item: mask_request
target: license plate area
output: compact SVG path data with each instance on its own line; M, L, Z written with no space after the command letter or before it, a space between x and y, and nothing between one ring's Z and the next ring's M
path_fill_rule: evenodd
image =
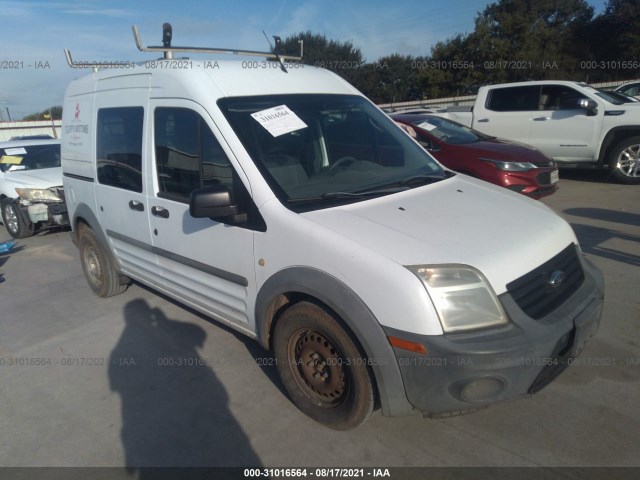
M559 180L559 171L557 170L550 172L550 183L553 184L557 183Z

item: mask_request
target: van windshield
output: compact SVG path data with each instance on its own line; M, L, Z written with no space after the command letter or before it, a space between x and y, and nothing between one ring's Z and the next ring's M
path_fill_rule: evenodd
M294 211L306 211L393 193L444 179L448 176L441 166L390 119L362 97L347 95L276 95L220 99L218 104L235 132L280 201Z

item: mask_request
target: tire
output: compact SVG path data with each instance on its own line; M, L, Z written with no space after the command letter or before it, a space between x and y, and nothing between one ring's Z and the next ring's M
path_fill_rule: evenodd
M609 159L609 168L612 178L621 183L630 184L640 184L640 136L628 138L617 144L611 152Z
M350 430L364 423L373 412L375 401L373 376L362 351L343 327L338 319L317 305L307 302L300 302L288 308L277 321L274 332L274 353L276 358L278 371L286 390L297 407L308 416L328 427L337 430Z
M15 239L27 238L33 235L34 231L34 226L30 220L24 216L14 201L8 198L4 198L1 203L3 223L9 234Z
M113 266L102 246L91 229L87 227L82 227L79 232L78 243L83 272L89 285L96 295L104 298L113 296L124 292L128 286L123 277Z

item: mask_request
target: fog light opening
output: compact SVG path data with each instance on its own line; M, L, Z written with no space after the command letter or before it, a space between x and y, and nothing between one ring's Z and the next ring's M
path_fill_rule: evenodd
M496 377L483 377L474 379L462 387L460 394L461 397L464 401L476 403L480 402L495 401L503 393L506 388L506 383L503 379Z

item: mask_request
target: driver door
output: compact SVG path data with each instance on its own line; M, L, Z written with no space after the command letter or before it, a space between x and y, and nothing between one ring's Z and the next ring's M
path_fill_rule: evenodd
M180 100L154 100L150 108L154 124L153 152L154 188L149 197L149 222L154 250L158 256L158 262L162 270L165 288L187 303L221 321L253 331L253 305L256 292L254 265L254 231L247 227L227 224L207 218L193 218L189 212L189 195L194 190L212 185L222 184L228 187L235 202L249 197L244 178L231 162L231 153L205 110L197 104Z

